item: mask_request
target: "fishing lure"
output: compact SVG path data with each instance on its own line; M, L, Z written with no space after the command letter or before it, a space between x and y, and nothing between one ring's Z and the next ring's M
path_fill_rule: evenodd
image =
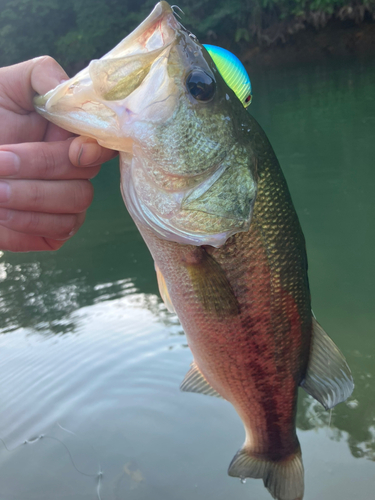
M226 49L212 45L204 44L205 49L206 49L216 65L218 70L226 83L235 93L243 104L245 108L249 106L252 100L252 91L250 79L242 63L236 56Z

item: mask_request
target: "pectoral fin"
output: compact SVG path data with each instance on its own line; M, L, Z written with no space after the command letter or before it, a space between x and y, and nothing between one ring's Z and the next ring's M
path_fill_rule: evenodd
M211 257L203 248L196 262L185 263L195 292L198 300L208 312L214 313L218 317L225 317L239 315L240 306L224 271L212 256Z
M155 262L155 267L157 278L158 285L160 294L163 301L169 312L174 313L175 313L175 310L171 300L170 297L164 277L157 265Z
M315 318L312 318L313 328L312 341L308 366L305 378L300 385L306 392L312 396L323 405L325 409L329 409L341 402L345 401L351 394L354 388L352 376L348 365L342 353L318 323Z
M222 398L220 394L212 388L203 375L194 361L193 361L189 370L180 386L181 391L198 393L217 397Z

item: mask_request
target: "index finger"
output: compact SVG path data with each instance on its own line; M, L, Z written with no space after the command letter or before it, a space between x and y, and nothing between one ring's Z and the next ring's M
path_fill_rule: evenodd
M72 140L69 139L65 141L51 142L28 143L7 145L0 147L0 177L5 177L19 179L47 179L51 180L66 179L89 179L94 177L99 171L99 164L96 163L84 169L74 166L69 159L69 150Z

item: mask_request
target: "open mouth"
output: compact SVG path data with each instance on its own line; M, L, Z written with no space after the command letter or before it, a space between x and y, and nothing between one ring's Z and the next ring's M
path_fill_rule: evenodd
M167 60L169 52L181 27L168 3L163 1L157 4L149 16L131 33L114 48L100 59L91 61L89 65L74 77L60 85L43 96L36 96L34 103L37 110L49 120L72 132L89 136L94 138L107 147L123 150L130 149L119 142L124 140L124 125L130 116L139 115L149 104L149 94L135 96L152 69L153 71L154 85L156 89L165 79Z

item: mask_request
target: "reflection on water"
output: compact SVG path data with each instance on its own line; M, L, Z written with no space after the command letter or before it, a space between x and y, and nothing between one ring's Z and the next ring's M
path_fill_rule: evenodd
M61 270L43 269L41 263L37 262L21 265L14 265L3 262L1 266L1 277L2 285L0 295L0 304L2 311L6 312L2 329L4 333L14 330L20 326L31 327L38 331L61 333L74 330L74 325L69 318L70 314L81 306L79 298L91 292L90 287L85 286L85 280L78 278L67 283Z
M375 462L375 410L368 414L360 410L358 401L352 397L345 403L343 408L337 407L330 411L326 411L311 396L306 396L301 400L297 421L297 427L302 430L309 430L323 428L329 430L328 435L330 439L337 441L346 441L353 456L357 458L363 457ZM360 389L357 382L356 389Z
M132 304L147 309L157 316L167 325L173 324L171 318L178 324L177 317L166 312L157 297L152 294L139 294L131 278L127 278L111 282L97 284L93 286L89 284L84 276L66 282L63 270L59 269L44 270L41 262L19 265L14 265L4 262L0 262L0 281L2 285L0 289L0 308L4 315L1 332L6 333L24 327L43 333L56 334L76 331L77 321L73 312L88 305L130 295Z
M169 500L245 498L270 499L261 482L249 479L245 485L225 475L228 463L243 440L243 427L231 406L223 400L179 392L178 387L191 362L191 355L176 316L169 313L159 299L152 260L124 207L118 190L118 170L113 163L106 166L95 181L96 199L84 227L72 241L55 254L0 255L0 306L1 324L0 349L0 399L3 410L0 419L0 468L1 500L66 499L152 499ZM375 338L373 251L375 240L373 190L375 172L373 168L375 121L372 86L375 69L356 63L343 66L299 69L256 75L250 69L256 96L252 111L268 133L283 166L307 240L314 311L321 323L346 355L357 385L349 401L326 413L317 402L300 390L297 422L306 472L306 499L367 500L372 497L375 461L375 393L373 389Z

